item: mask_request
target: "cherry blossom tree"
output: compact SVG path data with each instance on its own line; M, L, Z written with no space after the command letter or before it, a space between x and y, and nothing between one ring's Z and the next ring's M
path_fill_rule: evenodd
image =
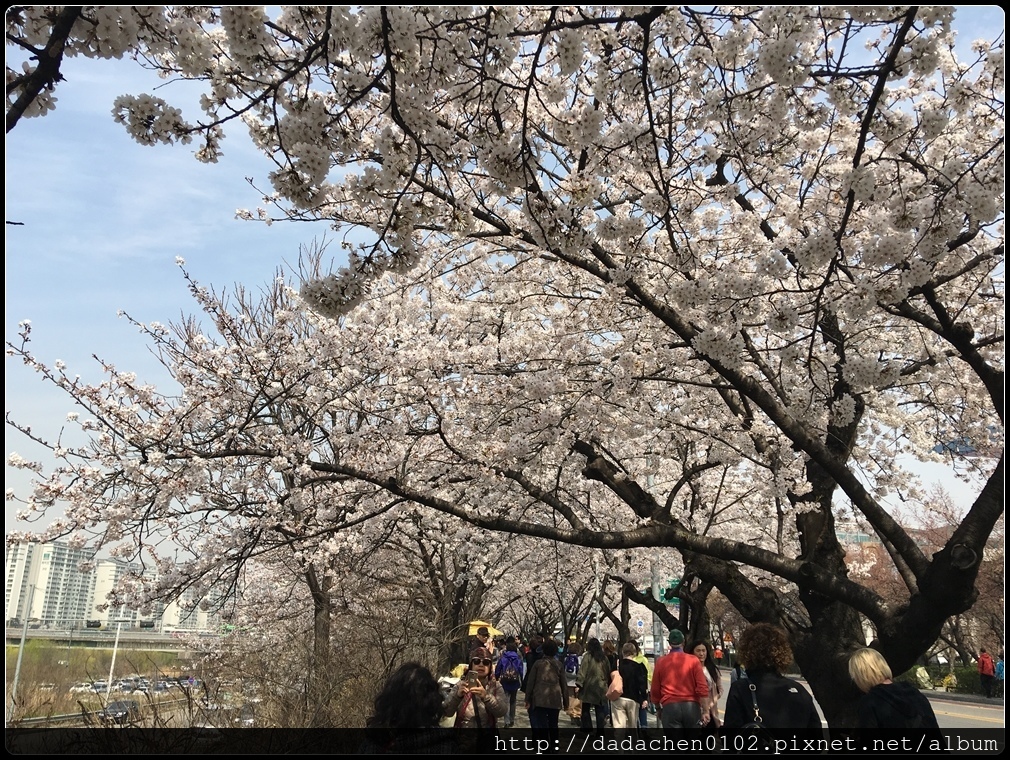
M386 605L393 603L404 612L410 627L404 627L406 638L388 667L402 664L410 652L417 659L430 662L437 673L447 673L457 664L467 661L470 646L469 623L476 619L498 620L503 609L525 593L525 585L510 582L509 577L527 567L536 563L537 548L520 536L490 533L455 518L423 508L401 508L383 530L382 540L354 567L359 576L387 592Z
M536 573L518 572L512 580L525 590L521 597L507 605L505 623L526 638L536 634L555 636L567 642L572 636L583 641L592 634L597 612L619 625L620 617L614 614L613 608L620 608L622 603L620 589L615 595L613 585L608 585L608 570L617 560L616 552L591 552L581 547L552 542L540 545L535 558ZM630 563L633 552L621 552Z
M316 362L332 360L305 397L330 453L313 459L302 438L256 445L278 474L342 491L337 513L293 511L277 522L288 540L327 542L341 530L407 501L488 528L605 549L672 547L749 620L775 621L789 629L799 664L833 727L851 726L855 712L843 655L862 641L862 620L870 620L893 670L905 670L936 638L945 619L970 608L987 538L1003 511L1003 451L968 462L979 494L939 551L927 557L889 506L917 492L903 458L939 459L930 449L949 440L1003 440L1003 43L980 41L966 58L955 56L953 8L327 7L297 6L270 13L254 7L24 8L8 16L8 37L38 61L8 75L8 125L51 108L60 55L132 56L170 78L204 81L203 114L192 121L159 96L119 97L113 112L134 139L147 144L197 141L197 159L215 161L228 126L241 121L273 165L262 209L242 213L252 219L319 220L343 234L347 266L310 272L301 294L319 317L333 321L323 348L289 366L294 383ZM850 576L834 523L838 510L853 510L880 539L905 588L896 604ZM112 502L97 488L93 518L118 526L142 505ZM85 509L63 471L46 480L34 498L44 505L46 490ZM280 507L280 493L252 493L265 507L264 522ZM243 371L224 350L208 374ZM240 554L249 534L234 530L220 539ZM97 484L98 455L78 477ZM207 524L228 505L206 505Z
M333 539L341 527L360 519L360 497L340 489L341 476L311 474L304 462L328 456L326 424L355 424L313 415L319 400L304 382L316 369L332 377L332 362L313 352L312 330L300 311L293 311L281 278L258 297L239 288L233 300L188 281L209 325L194 316L172 325L134 323L146 336L178 388L177 395L167 395L107 362L102 365L108 379L99 385L87 385L60 362L46 367L30 354L31 324L22 324L21 342L7 349L68 394L79 408L67 418L92 438L78 447L61 435L44 443L66 464L51 473L50 485L37 488L22 517L31 520L62 499L79 506L49 532L70 535L74 543L96 542L139 564L136 584L150 583L143 572L157 570L157 587L144 589L148 597L188 591L197 599L209 593L223 599L239 587L246 561L265 555L290 553L325 614L325 570L331 557L360 545ZM158 515L157 530L142 538L136 531L138 516ZM27 436L38 438L29 426L20 427ZM301 473L282 462L300 462ZM22 466L38 471L39 464L21 462ZM313 524L334 526L316 533ZM263 459L264 451L285 453ZM141 605L141 595L130 600Z
M192 295L205 312L171 326L136 324L146 334L180 391L170 398L105 364L108 382L92 387L66 375L64 367L46 368L29 353L30 325L23 326L22 343L8 349L65 391L92 419L80 422L85 431L99 431L87 447L71 447L61 440L45 443L65 462L35 494L23 518L38 517L62 499L79 506L47 530L50 537L70 535L74 542L107 547L139 568L117 592L138 604L171 599L186 591L230 607L250 608L249 565L269 564L285 589L293 581L309 596L305 606L282 614L280 605L260 604L259 619L297 614L305 623L312 659L306 669L307 699L321 708L310 717L324 719L323 695L330 693L335 604L346 611L348 578L359 595L364 580L375 586L359 615L394 605L403 610L400 627L373 622L380 641L394 628L402 628L403 638L374 652L387 672L411 653L441 672L466 658L467 623L506 606L518 592L504 589L497 602L490 596L502 578L529 559L532 548L517 537L488 533L450 516L387 498L374 502L342 476L313 472L304 462L333 460L334 424L356 427L356 416L335 415L321 402L332 387L335 354L325 345L329 323L296 308L297 298L280 276L261 295L239 288L232 297L205 289L186 275ZM303 463L300 469L278 464L288 456Z

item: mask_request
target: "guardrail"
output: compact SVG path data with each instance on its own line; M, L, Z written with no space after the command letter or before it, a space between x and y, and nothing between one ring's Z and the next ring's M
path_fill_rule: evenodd
M67 727L82 726L86 725L86 719L79 713L74 714L60 715L18 719L6 727L27 728L54 727Z
M93 710L68 714L25 718L20 718L7 724L8 728L102 727L106 725L100 717L101 707ZM192 699L182 698L160 700L155 704L141 702L139 708L141 719L130 725L143 725L144 719L156 713L166 717L176 713L182 708L194 703Z

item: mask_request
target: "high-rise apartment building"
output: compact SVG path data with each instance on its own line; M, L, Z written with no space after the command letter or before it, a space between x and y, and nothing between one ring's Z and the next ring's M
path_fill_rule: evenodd
M142 611L124 605L112 606L107 597L127 575L142 575L153 580L156 576L154 570L144 570L137 564L114 559L96 559L96 549L76 549L62 541L43 544L31 543L11 545L6 548L5 571L6 602L5 619L8 626L22 625L27 618L46 628L84 627L89 620L108 626L121 623L126 628L149 626L161 631L184 630L196 631L217 630L222 623L216 611L203 609L198 598L190 591L171 603L154 603L149 610Z
M95 576L93 572L81 569L82 563L91 563L95 555L95 549L75 548L60 542L42 544L20 544L7 547L5 561L6 620L23 622L27 618L37 620L45 627L69 626L87 620L93 609Z

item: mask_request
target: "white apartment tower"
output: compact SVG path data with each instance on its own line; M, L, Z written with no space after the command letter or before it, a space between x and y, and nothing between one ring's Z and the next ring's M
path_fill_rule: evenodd
M143 620L150 620L154 617L159 617L165 605L161 604L154 605L156 612L152 614L143 614L137 609L124 606L115 607L109 606L103 610L98 610L98 606L108 604L108 594L114 590L124 576L141 574L146 577L153 579L157 576L154 570L142 571L138 564L112 559L103 559L96 562L94 575L95 579L91 619L99 620L106 624L121 622L125 626L137 626Z
M95 549L73 548L63 543L53 542L44 544L31 543L7 546L5 561L6 620L9 625L13 619L23 623L26 618L38 620L43 627L58 627L80 625L92 614L95 579L95 573L81 570L81 564L93 562ZM32 606L28 610L29 598Z
M73 548L67 543L53 542L44 544L32 543L8 545L6 550L5 573L6 600L5 619L7 626L21 626L27 618L45 628L82 628L89 621L97 621L106 626L122 624L125 628L154 628L160 631L184 630L209 631L220 629L220 613L202 609L199 598L190 590L171 603L157 602L148 613L124 606L109 606L108 596L126 575L142 575L148 579L155 580L157 571L115 559L96 559L96 549Z

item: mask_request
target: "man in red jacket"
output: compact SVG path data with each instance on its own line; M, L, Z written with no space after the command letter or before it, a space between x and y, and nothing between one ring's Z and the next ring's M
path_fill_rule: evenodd
M986 698L992 698L993 694L993 684L995 671L993 659L983 647L977 659L977 666L983 693Z
M708 694L708 686L700 660L696 657L683 651L685 637L682 631L675 629L670 631L669 640L671 652L657 661L654 670L650 695L652 702L660 706L660 719L667 735L683 737L685 729L698 728L707 722L708 716L702 714L701 706Z

